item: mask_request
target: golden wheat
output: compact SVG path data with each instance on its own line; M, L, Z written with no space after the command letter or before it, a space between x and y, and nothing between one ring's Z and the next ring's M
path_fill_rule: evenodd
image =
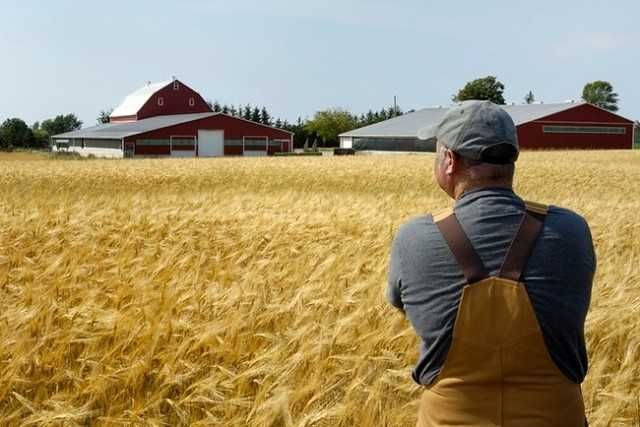
M451 203L432 183L432 156L186 159L103 161L35 161L5 155L0 160L0 417L3 425L414 426L419 387L408 376L417 355L417 342L407 322L385 303L384 290L389 244L398 226L409 218ZM640 152L544 152L523 154L517 172L516 189L525 198L571 208L585 216L591 225L599 263L587 325L590 371L583 388L590 421L595 426L631 425L640 422L640 198Z

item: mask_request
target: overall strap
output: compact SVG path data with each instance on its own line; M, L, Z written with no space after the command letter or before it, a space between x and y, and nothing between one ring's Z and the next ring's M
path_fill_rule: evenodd
M452 210L450 210L445 213L438 215L434 215L434 222L443 236L461 269L466 279L469 284L485 279L489 276L480 258L468 238Z
M499 273L499 277L519 281L529 257L532 253L535 242L542 229L544 221L548 209L546 205L530 202L525 202L526 209L519 227L512 241Z

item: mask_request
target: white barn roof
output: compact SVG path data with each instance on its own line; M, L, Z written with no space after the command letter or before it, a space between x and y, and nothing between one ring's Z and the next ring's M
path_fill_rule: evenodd
M438 108L426 108L410 113L347 132L339 135L341 137L400 137L415 138L419 129L425 126L437 124L448 110L448 107L440 107ZM576 103L536 104L508 105L500 105L512 118L516 126L525 123L582 105L583 101Z
M117 106L112 112L110 116L113 117L127 116L136 115L140 109L156 92L172 83L172 80L166 80L161 82L151 83L146 85L138 89L127 96L120 105Z

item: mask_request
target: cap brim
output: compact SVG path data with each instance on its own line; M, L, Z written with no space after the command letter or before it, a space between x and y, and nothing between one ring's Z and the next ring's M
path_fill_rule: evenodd
M417 136L419 140L428 141L432 141L432 139L435 143L437 130L438 125L433 125L429 126L423 127L418 130L418 132Z

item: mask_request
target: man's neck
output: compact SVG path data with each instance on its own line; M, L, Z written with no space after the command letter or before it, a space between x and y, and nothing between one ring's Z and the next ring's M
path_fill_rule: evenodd
M454 192L453 196L454 200L458 200L466 193L476 190L484 188L502 188L510 190L514 190L512 184L507 182L498 182L494 181L492 182L487 182L468 184L470 183L461 183L454 188Z

